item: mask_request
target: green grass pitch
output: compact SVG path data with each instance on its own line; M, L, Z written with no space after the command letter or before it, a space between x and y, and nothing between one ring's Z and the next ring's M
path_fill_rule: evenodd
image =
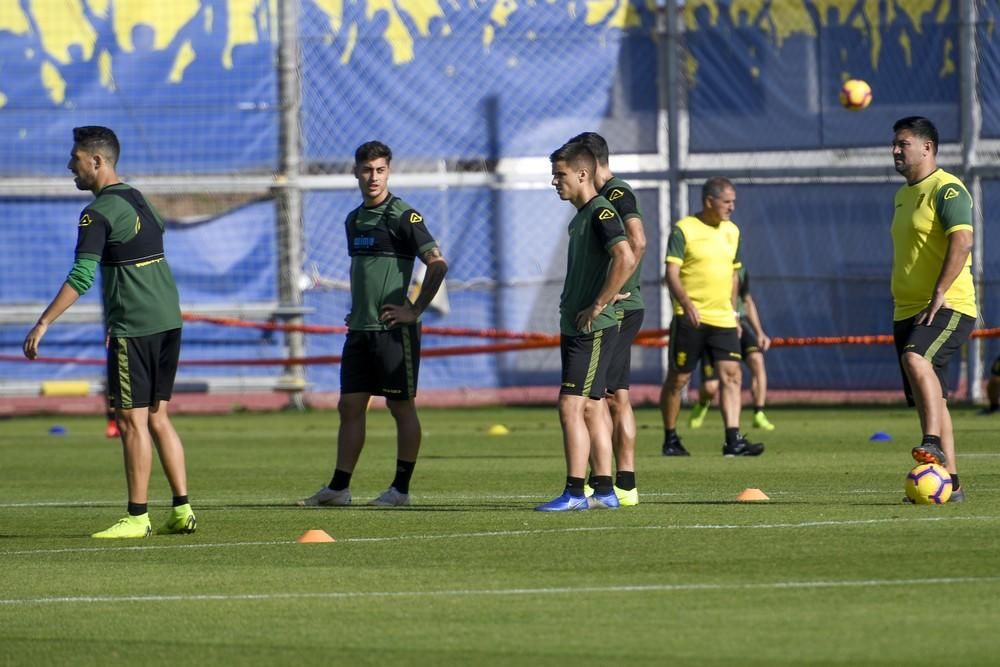
M423 409L424 443L412 486L413 508L298 508L293 505L330 479L337 423L336 412L175 417L187 450L191 497L200 525L195 535L104 542L87 537L122 516L126 500L119 444L104 438L101 418L34 417L0 420L0 665L568 665L988 665L997 664L1000 575L1000 416L980 417L964 406L953 410L966 503L941 506L903 506L903 483L919 433L915 414L902 408L777 408L767 413L778 428L764 437L768 451L757 459L724 459L718 410L699 431L680 430L692 458L667 460L659 455L662 434L656 410L639 409L638 507L567 514L537 514L532 506L561 493L565 473L555 408ZM394 428L385 409L369 415L369 440L352 485L356 502L363 503L389 485L394 467ZM151 518L156 526L166 515L170 492L157 464L151 488ZM325 529L337 542L299 545L295 538L308 529ZM760 488L772 498L767 503L737 503L734 497L746 487ZM511 429L504 437L486 434L498 422ZM891 433L892 442L869 441L875 430ZM56 423L66 428L64 435L48 434Z

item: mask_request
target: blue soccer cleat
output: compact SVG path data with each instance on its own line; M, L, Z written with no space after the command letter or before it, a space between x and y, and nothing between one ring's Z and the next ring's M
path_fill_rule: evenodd
M620 502L616 494L613 490L611 493L605 494L603 495L595 493L587 499L588 501L588 509L616 509L620 507Z
M554 512L584 510L588 510L588 498L584 496L573 496L568 491L564 491L563 494L552 500L535 507L536 511L549 512Z

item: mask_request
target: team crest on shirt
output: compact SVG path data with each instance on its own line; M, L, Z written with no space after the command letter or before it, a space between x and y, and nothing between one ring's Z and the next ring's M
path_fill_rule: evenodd
M606 208L602 208L599 212L598 217L599 220L607 220L611 219L615 217L615 213L611 210Z
M411 212L409 219L410 224L416 224L422 222L423 220L422 216L415 212Z
M610 201L614 201L619 198L620 198L624 195L624 191L618 188L615 188L608 194L607 199Z
M677 355L677 362L678 366L684 366L686 362L687 356L686 352L680 351Z
M949 200L959 196L959 192L955 188L949 187L945 193L943 197L944 200Z
M86 227L90 225L93 221L89 214L84 214L79 221L79 227Z

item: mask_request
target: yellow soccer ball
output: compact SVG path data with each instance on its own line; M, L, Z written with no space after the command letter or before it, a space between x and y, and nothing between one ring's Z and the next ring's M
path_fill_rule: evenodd
M872 100L872 89L866 81L858 79L849 79L843 83L839 95L840 102L843 107L851 111L857 111L862 110L868 107Z
M940 465L934 464L921 464L912 469L908 474L904 485L906 496L916 504L945 504L951 496L953 489L953 483L950 473Z

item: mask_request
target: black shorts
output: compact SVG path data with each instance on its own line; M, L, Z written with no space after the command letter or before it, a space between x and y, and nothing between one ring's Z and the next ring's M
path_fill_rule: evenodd
M742 332L740 339L741 354L743 361L747 361L750 355L754 353L763 353L755 333L749 323L744 320L741 320L740 328ZM702 387L706 381L719 379L715 366L715 362L710 353L707 349L703 351L700 363L700 375Z
M562 374L560 394L583 396L596 400L603 399L607 384L607 375L609 363L615 348L615 342L618 335L618 327L613 326L592 333L579 336L561 336L560 346L562 365Z
M724 360L741 361L739 333L737 327L725 328L702 324L695 328L681 315L674 315L670 327L669 352L669 362L671 368L682 373L689 373L693 371L704 353L714 362Z
M900 364L904 392L909 406L915 405L911 388L905 372L902 368L902 357L904 353L911 352L916 353L931 361L941 387L943 397L948 398L948 386L947 379L949 359L969 338L975 324L975 318L962 314L950 309L940 309L929 325L915 325L915 316L907 319L894 322L894 335L895 345Z
M644 317L644 309L637 309L624 312L609 363L606 381L606 391L610 394L618 390L627 390L630 386L631 356L632 346L637 334L640 330Z
M107 352L108 399L111 408L129 409L155 406L160 401L168 401L171 397L178 365L181 340L181 328L140 337L110 337Z
M382 331L348 331L343 349L340 375L341 393L365 393L382 396L389 400L408 400L416 396L420 358L420 324L410 323Z

